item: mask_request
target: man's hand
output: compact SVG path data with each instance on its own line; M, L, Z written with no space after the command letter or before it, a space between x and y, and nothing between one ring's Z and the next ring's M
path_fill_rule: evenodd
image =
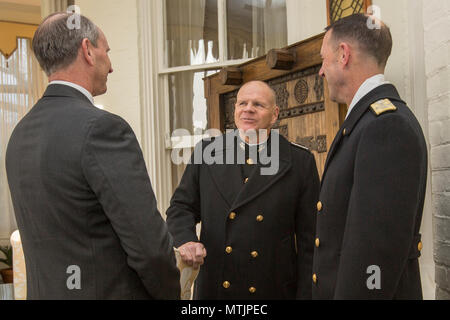
M203 244L198 242L188 242L179 247L178 249L183 262L190 266L191 266L195 269L198 269L204 263L204 259L207 255L206 250Z

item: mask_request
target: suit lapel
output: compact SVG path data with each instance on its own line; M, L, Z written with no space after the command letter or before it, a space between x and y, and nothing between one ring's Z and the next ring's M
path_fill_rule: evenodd
M322 183L324 181L328 167L338 149L340 144L343 139L345 130L345 136L349 136L356 125L363 115L369 108L371 104L379 100L386 98L403 102L400 97L395 87L391 84L386 84L380 86L376 88L370 92L359 101L355 106L348 117L344 122L337 134L330 148L325 165L323 174L322 179Z

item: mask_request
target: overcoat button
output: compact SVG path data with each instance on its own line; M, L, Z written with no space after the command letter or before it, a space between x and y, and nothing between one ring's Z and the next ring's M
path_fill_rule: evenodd
M319 212L322 211L323 207L323 205L321 201L320 200L317 204L317 209Z
M230 288L231 285L230 282L226 281L223 283L223 287L226 289Z

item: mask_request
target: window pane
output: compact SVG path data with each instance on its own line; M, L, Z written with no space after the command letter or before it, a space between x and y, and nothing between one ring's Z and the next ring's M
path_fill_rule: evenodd
M227 7L228 48L228 59L237 59L254 58L266 54L270 49L277 48L281 48L287 45L287 33L286 0L227 0Z
M214 71L185 72L181 72L169 75L169 93L171 132L171 138L193 135L203 135L207 127L207 109L206 100L204 96L204 85L203 78L218 72ZM182 139L179 141L188 141L188 143L176 150L172 151L172 186L176 187L179 183L194 146L196 139ZM173 154L177 154L176 159L173 158Z
M218 48L218 25L217 0L166 0L166 36L165 51L167 54L165 65L171 67L193 65L217 62L219 57Z
M169 75L169 101L170 107L171 129L172 132L177 129L186 129L191 135L198 134L203 134L203 132L207 127L207 109L206 100L204 96L204 85L203 78L209 75L216 73L218 71L201 71L197 72L187 71Z

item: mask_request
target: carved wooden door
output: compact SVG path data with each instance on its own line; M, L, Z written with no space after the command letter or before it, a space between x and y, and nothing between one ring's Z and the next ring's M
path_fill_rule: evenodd
M252 80L259 80L266 81L275 91L277 95L277 104L280 108L280 114L279 119L275 126L285 138L292 142L306 146L312 151L315 157L320 176L322 175L328 151L340 125L343 111L339 109L339 105L329 99L326 80L318 75L321 65L320 50L324 34L317 36L280 50L271 50L267 56L261 57L234 68L226 68L219 73L204 79L205 83L205 95L207 99L209 124L209 128L217 128L223 131L234 127L234 107L238 90L242 84Z

